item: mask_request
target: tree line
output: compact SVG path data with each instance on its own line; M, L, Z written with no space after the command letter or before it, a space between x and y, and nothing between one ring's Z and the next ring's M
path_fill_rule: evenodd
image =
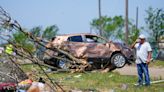
M128 44L130 44L135 41L141 31L146 30L146 34L147 33L150 35L148 39L150 42L154 42L156 43L160 41L163 37L164 33L164 10L162 9L154 9L150 7L145 11L147 14L147 15L145 19L146 27L136 28L136 26L133 22L129 20L129 24L128 22L129 28L129 34L128 38L130 39L125 39L125 32L124 28L125 19L121 16L107 17L109 16L103 16L99 18L93 19L91 22L91 27L96 31L102 30L103 35L101 35L109 39L119 39L123 41L126 40L128 40Z

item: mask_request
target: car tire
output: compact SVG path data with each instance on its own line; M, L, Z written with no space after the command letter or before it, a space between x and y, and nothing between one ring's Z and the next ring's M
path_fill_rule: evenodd
M118 53L114 54L111 58L111 63L114 67L119 68L120 68L124 67L126 63L126 59L124 55L120 53Z

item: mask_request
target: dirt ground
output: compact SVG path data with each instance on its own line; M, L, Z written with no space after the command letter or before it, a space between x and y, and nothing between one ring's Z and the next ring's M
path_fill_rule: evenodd
M164 68L158 67L149 67L149 73L151 78L154 79L164 79ZM118 69L114 70L114 72L117 72L121 74L122 75L136 75L137 77L137 71L136 66L132 65L134 66L130 65L132 66L126 65L125 67Z

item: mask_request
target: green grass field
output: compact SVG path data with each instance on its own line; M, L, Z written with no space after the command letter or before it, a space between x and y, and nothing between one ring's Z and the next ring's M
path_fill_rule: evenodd
M98 73L77 73L73 74L67 73L63 73L51 74L50 76L54 79L58 81L59 79L60 81L58 82L68 87L75 89L87 90L88 89L96 91L100 91L102 92L111 90L115 90L117 92L123 92L121 91L130 92L135 92L133 91L140 92L160 92L164 91L164 83L162 84L154 84L149 87L144 87L146 86L140 87L133 86L135 82L136 84L137 78L136 76L122 76L116 73L108 72L110 73L103 73L96 72Z
M160 67L164 67L164 61L156 60L154 60L154 61L150 63L150 66Z
M72 89L77 89L82 90L85 92L91 91L94 92L108 92L112 90L112 91L117 92L164 92L164 83L157 84L153 84L149 87L144 87L146 86L140 87L133 86L135 82L136 84L137 78L136 76L126 76L120 75L117 73L110 72L106 73L95 72L95 73L90 72L82 73L73 73L63 72L61 73L57 73L49 74L49 75L53 81L58 82L61 86L62 84L65 90ZM39 67L38 67L35 65L25 65L21 67L27 72L32 70L39 71L40 71ZM37 76L41 76L45 78L45 77L42 72L41 72L37 74ZM46 69L45 66L44 69Z

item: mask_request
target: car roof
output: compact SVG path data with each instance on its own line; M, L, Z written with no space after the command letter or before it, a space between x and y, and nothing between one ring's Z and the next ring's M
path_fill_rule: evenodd
M65 34L55 36L58 38L63 38L61 39L66 40L68 39L68 37L81 35L82 36L87 35L96 36L102 38L107 41L109 41L103 37L100 36L95 34L87 33L77 33L75 34Z
M57 35L60 36L71 36L84 35L93 35L97 36L97 35L89 33L78 33L74 34L67 34Z

